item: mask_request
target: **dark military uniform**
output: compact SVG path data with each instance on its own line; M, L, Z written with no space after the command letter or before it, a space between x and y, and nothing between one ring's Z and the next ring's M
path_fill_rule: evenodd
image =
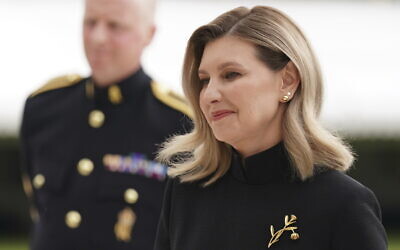
M242 160L237 154L234 155L231 167L227 174L210 186L203 188L198 183L182 184L175 180L170 180L167 185L166 194L154 250L263 250L267 249L286 250L292 249L301 250L387 250L387 241L385 231L381 223L380 207L373 193L361 184L338 171L320 168L314 177L304 182L295 177L282 144L278 144L270 149Z
M161 205L166 176L166 167L153 160L157 146L173 133L181 133L190 128L190 120L182 112L189 114L186 104L176 95L152 81L143 71L139 71L119 83L106 88L97 88L90 79L82 79L77 76L70 76L54 79L29 97L26 102L21 133L22 147L24 159L24 170L33 187L33 201L38 214L34 227L31 245L33 250L83 250L120 249L141 250L152 249Z

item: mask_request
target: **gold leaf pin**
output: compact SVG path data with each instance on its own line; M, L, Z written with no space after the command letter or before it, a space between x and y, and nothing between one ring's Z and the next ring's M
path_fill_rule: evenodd
M269 248L275 243L279 241L279 239L284 232L287 231L292 231L290 237L292 240L296 240L300 238L299 234L294 231L295 230L298 228L295 226L290 226L295 223L296 223L297 219L298 218L294 215L290 215L290 220L288 215L286 215L285 218L285 226L281 229L275 232L273 225L270 226L270 232L272 237L271 238L268 244L268 248Z

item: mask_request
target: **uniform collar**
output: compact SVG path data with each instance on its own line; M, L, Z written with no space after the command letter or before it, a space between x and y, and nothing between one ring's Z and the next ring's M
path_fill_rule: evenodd
M89 78L86 83L86 95L89 99L93 99L98 104L102 104L117 105L123 103L128 100L142 94L140 90L144 90L148 87L151 80L149 76L145 74L142 68L139 68L139 70L117 83L111 85L107 87L98 87L93 83L92 78Z
M243 159L241 155L235 150L232 157L232 163L231 167L232 175L237 179L242 182L255 185L282 182L288 182L294 179L295 173L290 164L286 150L282 141L280 143L264 151Z

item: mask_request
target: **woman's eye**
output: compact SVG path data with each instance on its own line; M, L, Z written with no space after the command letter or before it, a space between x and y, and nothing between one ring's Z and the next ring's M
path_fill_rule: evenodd
M236 78L241 75L240 73L236 72L228 72L224 74L224 78L230 80L232 80Z
M209 82L209 78L202 78L204 79L199 79L200 84L203 85L210 83Z

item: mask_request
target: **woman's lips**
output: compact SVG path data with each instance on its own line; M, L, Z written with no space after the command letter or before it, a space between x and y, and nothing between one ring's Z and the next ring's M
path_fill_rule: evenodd
M217 110L219 111L215 111L211 113L211 117L212 121L217 121L222 119L234 113L233 111L229 110Z

